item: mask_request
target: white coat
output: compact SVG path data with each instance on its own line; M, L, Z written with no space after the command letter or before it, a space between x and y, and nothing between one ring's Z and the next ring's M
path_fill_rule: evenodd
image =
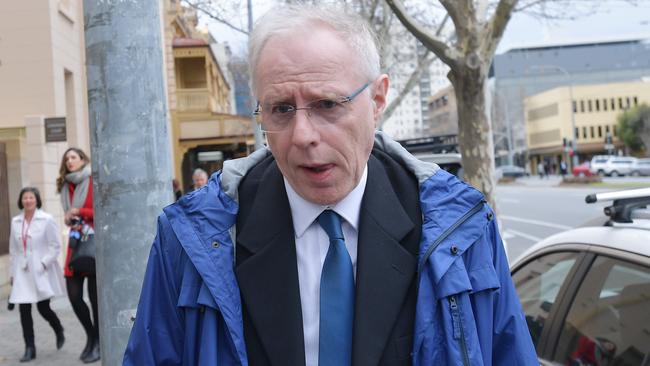
M63 273L57 259L61 250L61 237L58 225L50 214L37 209L32 219L27 232L27 245L24 251L22 234L24 218L24 212L12 219L9 246L11 266L11 275L14 279L9 301L16 304L27 303L34 303L57 296L65 295L65 289Z

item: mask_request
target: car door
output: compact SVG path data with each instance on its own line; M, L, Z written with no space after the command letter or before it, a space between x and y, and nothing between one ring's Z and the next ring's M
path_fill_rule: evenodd
M565 250L559 249L554 251L537 254L514 268L512 276L523 310L530 333L538 355L543 355L556 314L561 310L561 305L566 293L573 290L574 282L572 280L580 270L583 265L586 254L580 250ZM543 358L539 360L544 362Z
M541 357L550 364L596 366L612 365L621 366L650 366L650 265L645 257L628 254L618 257L602 254L592 256L586 260L590 263L584 277L578 275L570 279L577 287L577 292L568 291L563 299L566 303L556 308L567 308L566 312L559 310L554 314L557 318L547 333L546 345Z

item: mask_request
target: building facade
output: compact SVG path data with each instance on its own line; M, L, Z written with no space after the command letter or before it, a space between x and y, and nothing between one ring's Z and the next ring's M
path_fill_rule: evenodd
M534 47L516 48L495 56L489 75L494 86L496 96L492 100L504 104L493 108L499 109L501 118L493 118L493 128L496 151L507 150L507 139L499 138L507 134L509 124L515 160L521 164L527 160L526 155L528 144L524 108L524 98L561 86L597 84L625 82L639 80L650 75L650 40L642 38L548 45Z
M223 45L215 42L208 33L197 30L197 19L196 12L182 6L178 1L168 0L165 4L165 47L167 87L171 128L171 143L173 154L174 175L185 191L191 190L191 174L197 168L202 168L209 174L221 168L224 160L245 156L252 150L254 140L250 118L235 115L234 83L228 67L229 50Z
M555 88L532 96L525 99L524 106L531 170L535 172L538 161L544 160L548 166L558 166L563 159L568 162L573 154L577 154L579 162L587 161L594 155L605 154L609 152L605 145L607 134L611 136L615 151L623 153L625 146L619 139L617 127L617 117L628 109L643 103L650 104L650 82L639 81L637 82L612 83ZM575 151L571 152L570 145L573 130L575 131L577 147Z
M44 210L54 215L60 222L63 214L55 182L58 175L62 154L69 146L77 146L89 153L89 143L86 90L83 14L80 2L69 0L13 1L3 5L0 15L0 286L7 283L8 243L10 218L19 213L17 202L19 191L26 186L36 186L41 192ZM49 128L46 135L46 124Z
M424 131L426 136L433 136L454 135L458 135L458 117L456 97L453 86L449 85L436 93L430 97L428 105L429 123Z

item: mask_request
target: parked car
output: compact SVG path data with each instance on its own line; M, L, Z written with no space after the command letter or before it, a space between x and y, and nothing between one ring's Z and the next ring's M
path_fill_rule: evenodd
M595 175L591 172L590 167L590 163L588 162L584 162L581 164L573 167L572 172L573 176L580 177L589 177Z
M603 156L599 155L593 157L590 165L590 169L593 174L597 174L601 176L619 176L628 175L633 172L633 168L636 163L637 159L633 157L625 156Z
M632 168L632 170L631 175L635 175L650 176L650 158L644 158L642 159L637 159L636 162Z
M525 169L521 167L513 165L504 165L496 168L496 174L498 179L504 177L508 177L515 178L522 177L527 175Z
M554 235L535 245L514 261L511 267L512 275L541 365L650 365L650 247L650 187L630 191L592 195L588 196L588 202L613 200L613 204L605 209L607 216L604 226L581 227Z
M414 156L423 161L428 162L434 163L438 165L443 169L458 177L459 179L464 180L464 171L462 167L462 161L461 154L457 153L443 153L439 154L427 153L415 153Z

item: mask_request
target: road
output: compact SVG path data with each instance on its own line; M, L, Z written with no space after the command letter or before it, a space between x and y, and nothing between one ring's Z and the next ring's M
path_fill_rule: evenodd
M498 215L502 229L503 236L506 242L509 258L513 260L535 243L553 234L580 226L591 220L604 217L603 210L607 203L585 204L585 197L592 193L620 190L620 188L598 188L583 186L574 187L558 186L560 179L556 177L542 180L536 177L522 178L511 184L504 184L497 186L497 195ZM650 178L604 178L605 183L620 185L633 183L638 184L647 184L650 188Z

